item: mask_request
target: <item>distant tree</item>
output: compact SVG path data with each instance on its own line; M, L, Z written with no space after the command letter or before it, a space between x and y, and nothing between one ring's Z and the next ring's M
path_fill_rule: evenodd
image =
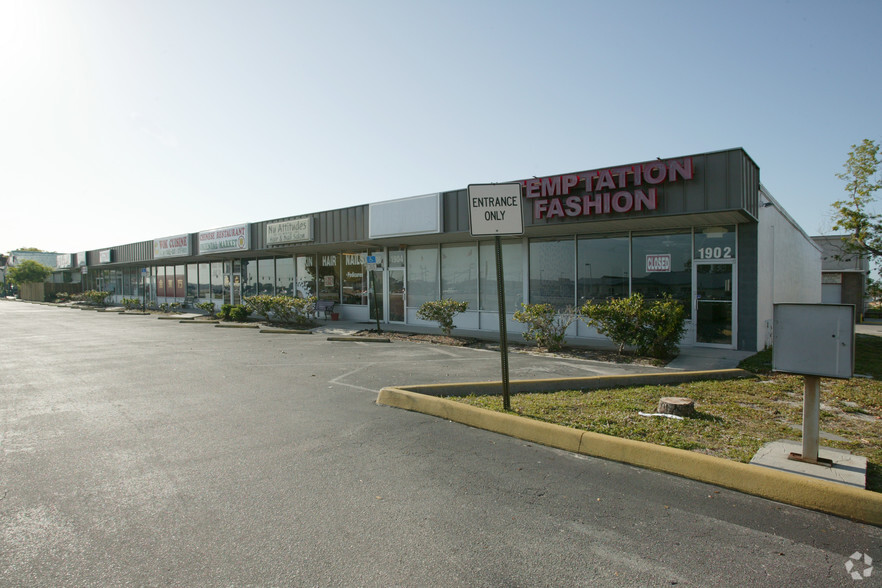
M38 248L32 247L22 247L24 248L19 248L18 251L41 252L44 252L44 250Z
M36 282L37 283L43 282L53 272L52 268L32 260L26 260L17 265L7 268L7 279L14 284L20 284Z
M844 167L845 171L836 176L846 182L847 199L834 202L833 229L848 233L842 238L845 251L857 253L877 262L882 262L882 216L872 209L875 199L874 192L882 188L882 180L877 176L880 162L878 155L880 146L874 140L864 139L860 145L853 145Z
M882 280L876 280L869 276L867 278L867 296L873 301L879 301L882 297Z

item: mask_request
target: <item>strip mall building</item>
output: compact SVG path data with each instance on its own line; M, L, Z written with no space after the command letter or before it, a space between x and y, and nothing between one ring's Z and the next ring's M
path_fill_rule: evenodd
M561 309L638 292L653 300L667 293L683 302L688 314L688 330L682 343L755 351L770 345L773 302L821 302L821 254L817 246L760 184L759 168L742 148L521 180L524 236L503 239L505 305L512 334L523 330L510 316L524 303L550 303ZM311 295L333 302L342 319L369 322L377 315L386 323L429 325L415 317L421 303L445 297L469 302L469 311L456 317L456 327L494 332L499 328L494 241L470 237L467 189L463 189L165 237L92 251L59 255L58 267L85 280L84 288L110 291L117 302L124 297L140 297L156 303L209 301L236 304L254 294ZM570 326L569 342L588 344L603 337L579 321Z

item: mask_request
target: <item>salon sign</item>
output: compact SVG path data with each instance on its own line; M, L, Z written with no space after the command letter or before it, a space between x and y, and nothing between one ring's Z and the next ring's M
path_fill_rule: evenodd
M308 217L284 221L269 223L266 226L266 245L273 245L287 243L313 241L313 227L312 216Z

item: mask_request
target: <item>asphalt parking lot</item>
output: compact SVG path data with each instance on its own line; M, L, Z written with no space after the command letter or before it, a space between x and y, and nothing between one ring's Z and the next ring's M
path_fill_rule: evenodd
M882 558L881 529L622 464L571 454L422 415L375 405L377 391L387 385L498 379L499 357L493 352L407 343L334 343L319 335L270 335L257 332L0 301L0 585L410 586L591 585L855 585L844 566L855 551ZM602 374L608 369L640 369L517 354L511 358L512 379ZM861 585L880 585L879 574Z

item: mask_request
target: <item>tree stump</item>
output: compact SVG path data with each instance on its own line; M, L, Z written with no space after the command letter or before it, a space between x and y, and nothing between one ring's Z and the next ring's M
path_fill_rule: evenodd
M685 417L693 416L695 413L694 401L688 398L680 397L664 397L659 400L657 411L658 413L675 415Z

